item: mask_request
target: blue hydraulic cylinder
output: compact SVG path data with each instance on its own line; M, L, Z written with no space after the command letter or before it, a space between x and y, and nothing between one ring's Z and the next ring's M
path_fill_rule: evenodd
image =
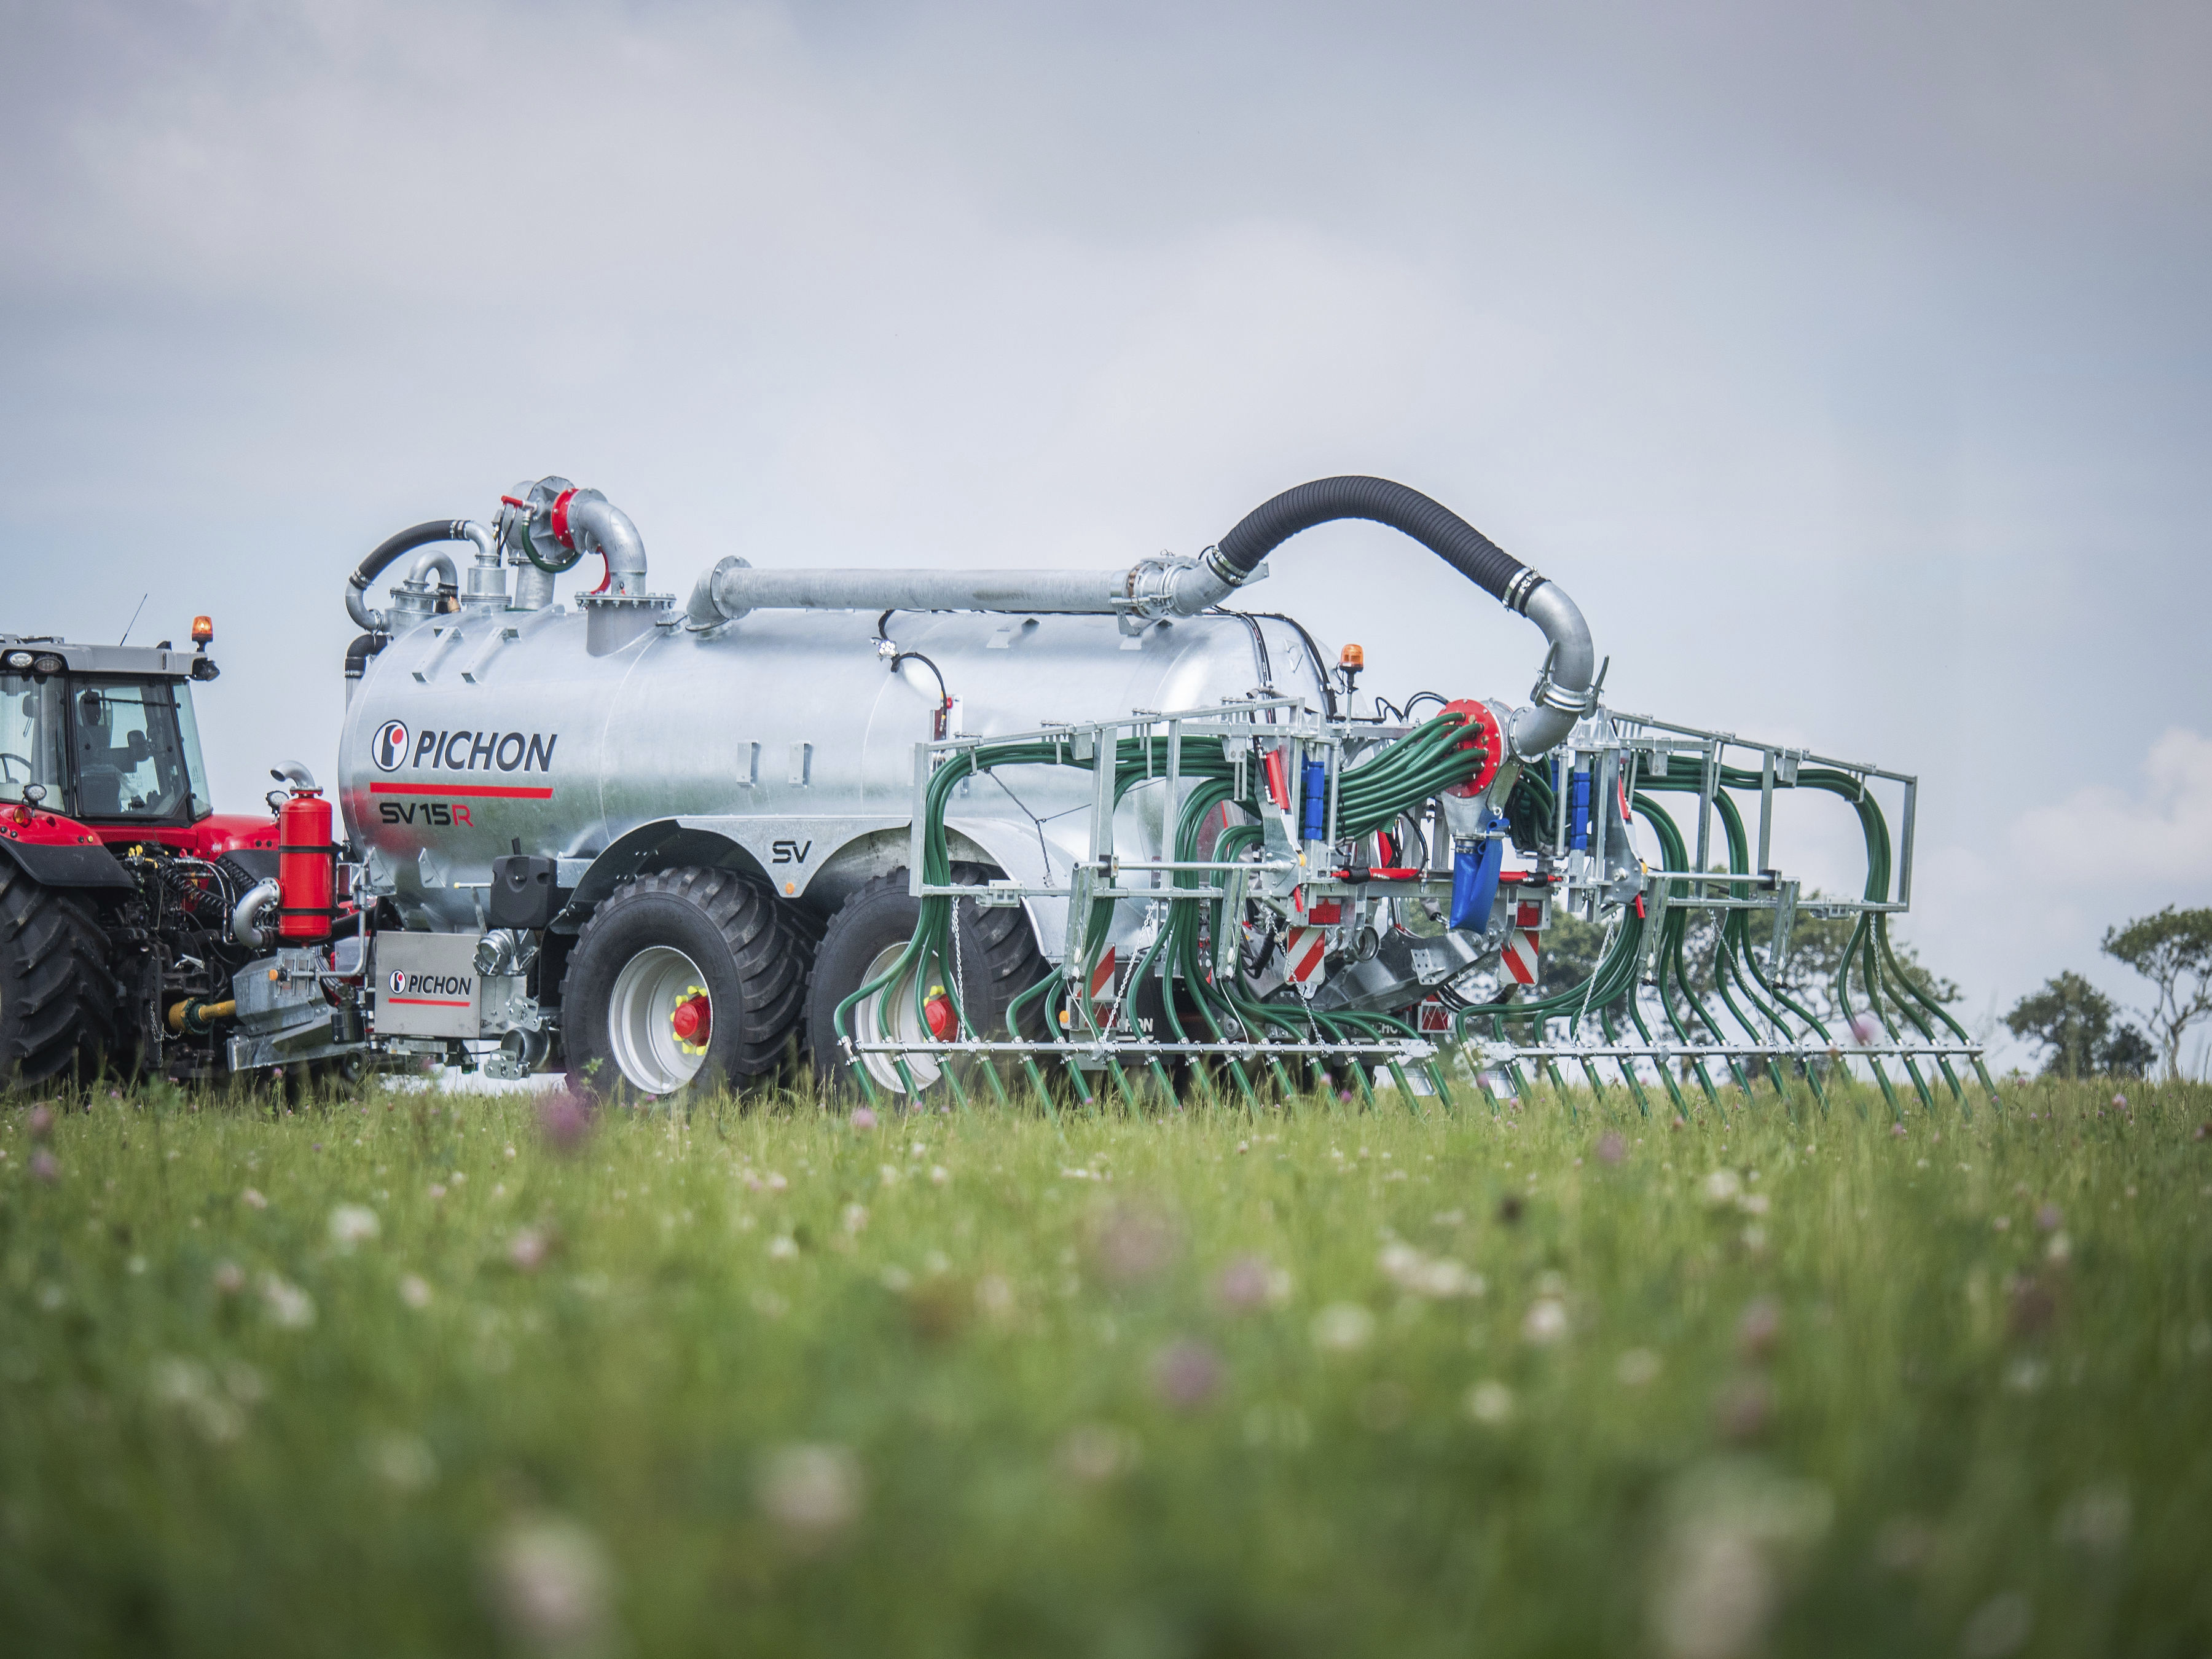
M1589 771L1585 769L1574 770L1571 775L1569 847L1574 851L1587 851L1589 846L1590 833L1592 777Z
M1462 838L1455 842L1453 892L1449 926L1455 930L1470 927L1486 931L1492 913L1504 852L1503 839L1494 834L1482 837Z
M1319 759L1307 759L1302 768L1302 840L1317 842L1324 838L1326 832L1327 773L1324 762Z

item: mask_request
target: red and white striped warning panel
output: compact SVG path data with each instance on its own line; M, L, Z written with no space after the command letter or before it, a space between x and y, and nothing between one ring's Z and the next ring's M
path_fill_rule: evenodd
M1326 929L1316 927L1295 927L1289 930L1285 942L1287 963L1286 975L1291 981L1301 984L1307 982L1319 971L1326 954L1328 936Z
M1535 931L1517 929L1510 934L1503 952L1501 965L1503 973L1516 984L1533 987L1537 981L1539 960L1539 936Z
M1102 954L1092 969L1090 980L1090 996L1092 1001L1110 998L1114 988L1116 966L1116 951L1109 945Z
M1418 1011L1418 1029L1423 1035L1449 1032L1452 1028L1451 1010L1439 1000L1432 1000L1420 1003Z

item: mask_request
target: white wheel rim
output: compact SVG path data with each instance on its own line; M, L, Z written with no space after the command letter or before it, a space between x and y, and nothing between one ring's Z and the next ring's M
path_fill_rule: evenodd
M889 988L871 993L853 1008L854 1041L861 1044L890 1042L908 1044L933 1041L915 1006L915 981L910 974L903 975ZM860 1056L872 1079L891 1093L904 1093L907 1088L896 1065L898 1055L866 1052ZM938 1081L941 1069L936 1059L926 1054L908 1054L905 1063L918 1092ZM908 947L904 941L886 947L870 964L861 978L864 986L889 972ZM889 1022L884 1012L888 1001Z
M700 969L686 953L669 946L651 946L633 957L617 974L609 1000L609 1038L613 1057L624 1079L644 1094L668 1095L693 1081L703 1063L708 1043L690 1042L678 1033L678 1011L686 1004L705 1003L704 1035L711 1041L714 1012Z

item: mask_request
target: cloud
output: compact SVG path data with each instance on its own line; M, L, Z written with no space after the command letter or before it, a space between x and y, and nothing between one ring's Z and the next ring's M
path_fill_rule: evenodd
M2020 816L2008 831L2008 841L2014 867L2091 882L2108 896L2131 896L2131 902L2148 907L2212 896L2212 739L2190 728L2167 728L2153 742L2142 766L2142 785L2133 791L2096 783L2081 787L2057 802L2030 809Z
M1968 987L1968 1007L1978 1016L1998 1013L2062 969L2082 974L2127 1007L2141 1003L2145 983L2099 951L2106 930L2166 905L2212 902L2212 738L2188 727L2171 726L2149 743L2130 787L2085 783L2057 799L2017 811L1985 842L1945 838L1923 854L1910 932L1933 967ZM2003 1065L2030 1063L2033 1056L1999 1030L1990 1030L1994 1057Z

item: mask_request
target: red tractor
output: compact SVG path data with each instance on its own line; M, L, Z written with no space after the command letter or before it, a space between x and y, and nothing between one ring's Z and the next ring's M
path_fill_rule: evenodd
M195 618L192 648L89 646L0 633L0 1090L155 1069L179 1080L207 1080L228 1069L225 1051L212 1027L229 1012L233 974L290 923L294 896L279 879L289 863L300 866L306 924L327 939L331 924L330 811L302 770L291 768L289 793L271 794L272 814L229 815L214 812L192 707L192 683L216 678L209 619ZM288 854L279 836L306 843L307 857Z

